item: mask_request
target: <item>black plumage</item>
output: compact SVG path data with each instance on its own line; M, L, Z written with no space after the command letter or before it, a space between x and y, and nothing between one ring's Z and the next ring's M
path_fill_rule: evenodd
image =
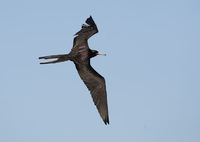
M91 50L88 45L88 39L95 34L99 32L96 25L92 17L90 16L86 21L87 25L83 24L81 30L75 34L77 36L74 38L73 47L70 53L68 54L53 55L41 57L38 58L41 59L48 59L57 58L57 60L48 62L40 63L41 64L45 64L56 63L65 61L69 60L73 61L79 74L79 75L89 90L92 96L94 103L96 106L100 115L103 120L105 124L109 124L108 108L107 101L107 97L105 81L104 77L103 77L93 69L90 63L90 58L94 57L98 55L105 55L95 50Z

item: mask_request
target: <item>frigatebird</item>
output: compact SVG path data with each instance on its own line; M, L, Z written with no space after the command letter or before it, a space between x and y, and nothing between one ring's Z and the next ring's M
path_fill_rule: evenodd
M73 46L69 54L52 55L48 56L39 57L39 59L51 59L55 58L58 60L53 61L40 63L40 64L44 64L57 63L66 61L70 60L74 63L77 70L81 79L82 79L84 83L87 87L91 94L91 95L101 117L106 125L109 124L108 106L107 103L107 95L105 81L104 77L103 77L97 72L93 69L90 63L90 59L98 55L107 55L105 54L100 53L96 50L91 50L88 45L88 39L95 34L98 33L98 29L92 17L91 16L84 22L88 23L82 25L82 29L75 34L76 38L75 36L73 43Z

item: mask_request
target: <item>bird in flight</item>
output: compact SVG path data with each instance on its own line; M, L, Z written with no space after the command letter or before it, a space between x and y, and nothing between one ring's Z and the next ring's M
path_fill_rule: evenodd
M76 38L75 36L73 43L73 46L69 54L52 55L48 56L39 57L39 59L51 59L55 58L57 60L47 62L43 62L39 64L46 64L57 63L66 61L70 60L70 61L74 62L76 68L80 77L83 81L84 83L87 87L91 94L91 95L101 117L106 125L109 124L108 106L107 101L107 95L105 81L104 77L103 77L97 72L93 69L90 63L90 59L98 55L107 55L105 54L100 53L96 50L91 50L88 45L88 39L95 34L98 33L98 29L92 17L90 16L86 21L87 24L82 24L82 29L75 34Z

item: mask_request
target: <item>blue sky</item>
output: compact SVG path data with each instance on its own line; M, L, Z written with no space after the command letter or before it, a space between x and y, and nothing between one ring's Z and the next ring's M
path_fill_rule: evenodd
M200 142L200 136L200 59L200 26L200 1L194 0L172 0L164 1L154 0L150 1L146 0L136 1L103 0L99 1L86 0L82 1L78 0L70 1L60 0L56 1L42 0L26 1L0 0L0 49L1 53L0 96L0 142L41 142L92 141L99 142L103 141L152 142ZM78 75L73 62L67 62L50 65L40 65L37 57L47 55L68 53L72 47L74 35L90 15L92 15L100 32L89 39L90 48L107 54L107 57L99 56L92 59L92 65L106 80L110 121L110 125L105 126L98 113L92 101L90 94Z

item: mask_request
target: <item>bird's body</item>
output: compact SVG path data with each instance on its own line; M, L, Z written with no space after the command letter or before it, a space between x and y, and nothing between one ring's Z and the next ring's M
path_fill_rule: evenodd
M97 33L98 31L97 27L91 16L86 20L87 25L83 25L81 30L74 35L78 35L74 38L73 47L70 53L68 54L53 55L41 57L38 58L41 59L50 59L55 58L58 60L47 62L42 63L40 64L45 64L56 63L65 61L69 60L74 62L75 65L80 77L83 81L89 90L92 96L94 102L97 108L99 113L103 120L105 124L109 124L108 108L107 101L107 95L106 90L105 79L91 67L90 60L91 58L96 56L99 55L104 55L106 54L102 54L95 50L91 50L88 45L88 39L93 35Z

